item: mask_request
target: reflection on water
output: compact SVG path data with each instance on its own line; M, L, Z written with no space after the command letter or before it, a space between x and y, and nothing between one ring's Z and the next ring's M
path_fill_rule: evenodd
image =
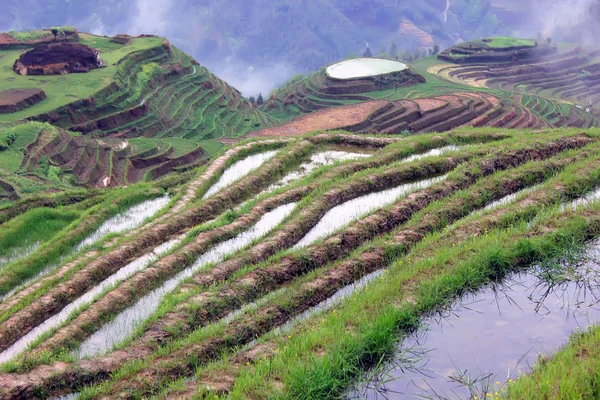
M79 244L76 249L78 251L95 243L109 234L120 233L133 229L141 225L147 219L153 216L168 204L170 197L167 195L154 199L145 201L128 209L128 210L111 218L102 224L98 229Z
M0 298L0 301L4 301L22 289L30 285L46 275L62 264L75 253L95 243L110 234L117 233L121 233L138 227L147 219L157 214L163 208L167 205L170 199L168 195L159 198L145 201L128 209L124 212L117 215L104 222L98 229L77 245L75 249L62 256L56 264L49 265L44 268L34 276L23 283L17 286ZM2 265L0 260L0 267Z
M277 154L277 151L268 151L266 152L250 156L236 162L226 169L218 181L212 186L210 188L203 197L204 200L226 187L239 180L258 168L267 161L272 158Z
M467 148L467 146L463 146L461 147L453 145L449 145L441 148L433 149L421 154L415 154L408 157L401 162L403 163L407 163L415 161L420 160L427 157L440 156L449 152L452 152Z
M76 354L79 357L93 356L103 353L122 342L132 334L137 326L153 314L158 308L163 298L180 284L183 280L192 276L195 272L212 263L221 261L224 257L249 245L255 240L263 236L273 229L289 215L295 207L296 203L281 206L266 214L249 230L235 237L216 246L198 258L194 264L177 274L153 291L140 299L137 303L118 314L116 318L104 326L82 344Z
M0 271L6 266L11 263L23 258L27 257L39 248L40 244L38 241L34 243L29 245L25 247L17 248L13 249L8 255L4 256L0 256Z
M303 178L316 169L325 166L332 165L333 163L370 157L372 154L355 153L340 151L324 151L322 152L314 153L308 161L301 164L298 169L290 173L279 181L269 187L265 192L269 192L289 184Z
M577 262L565 262L551 268L538 266L523 274L513 274L503 281L466 296L449 309L424 321L424 328L402 342L394 359L383 371L365 380L349 397L373 399L398 398L468 398L476 392L483 393L486 389L497 390L510 379L517 379L520 373L527 373L540 354L550 354L566 343L573 332L600 321L600 276L597 262L600 243L596 242L589 246L584 257ZM469 380L475 387L464 385Z
M168 252L181 242L181 239L176 239L167 242L156 248L151 252L139 258L122 268L80 297L65 307L57 314L49 318L22 337L15 343L0 354L0 362L4 362L8 361L18 354L25 350L30 344L43 334L57 327L66 322L72 313L76 310L88 304L104 291L125 280L146 267Z
M384 207L393 203L400 197L443 181L447 175L443 176L403 185L390 189L365 195L349 201L333 208L328 212L324 216L293 248L299 248L307 246L320 239L330 235L340 228L350 223L379 208Z

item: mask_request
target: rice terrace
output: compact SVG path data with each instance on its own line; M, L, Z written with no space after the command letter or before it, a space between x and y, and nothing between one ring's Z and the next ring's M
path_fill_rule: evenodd
M578 43L494 36L427 51L410 61L384 55L343 58L285 84L259 100L249 98L165 38L152 35L98 36L68 26L0 34L0 399L402 399L600 399L600 107L600 51ZM430 35L410 21L401 20L402 32Z

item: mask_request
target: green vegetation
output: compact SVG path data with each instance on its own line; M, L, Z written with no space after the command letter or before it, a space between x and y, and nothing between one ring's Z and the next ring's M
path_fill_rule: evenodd
M42 87L48 99L16 113L0 115L0 297L0 352L5 351L46 320L55 323L30 342L28 348L0 367L0 397L9 399L27 396L53 397L77 391L85 398L339 398L353 385L375 371L393 354L398 342L420 326L421 318L486 285L538 262L559 259L561 254L600 236L600 201L574 208L564 206L600 187L599 113L568 101L594 94L596 55L554 54L554 46L501 36L464 43L456 48L476 57L500 53L502 66L461 66L432 57L420 57L405 72L338 82L319 72L295 76L270 96L252 102L161 37L139 37L124 45L96 35L80 34L80 42L98 49L106 66L81 75L19 76L11 69L21 50L0 51L0 89ZM508 386L504 395L515 398L598 397L598 326L578 336L553 358L540 360L532 375ZM169 288L125 339L103 358L80 363L75 350L107 323L122 320L122 312L184 271L188 278ZM337 206L403 185L408 191L386 205L374 200L373 209L305 247L294 247ZM169 192L169 207L128 233L109 235L81 252L77 246L111 216ZM279 224L218 262L196 263L221 243L250 233L268 212L295 203ZM202 197L235 162L270 149L278 154L240 179L207 198ZM445 23L456 27L457 17L497 23L476 0L454 3ZM373 156L320 166L305 175L304 164L325 150L364 152ZM133 273L93 293L93 300L72 309L67 319L51 319L100 284L127 271ZM374 273L382 274L324 311L312 308ZM538 52L574 74L537 76ZM415 22L433 19L417 15L435 6L427 2L411 9L396 5ZM365 14L362 1L341 4L344 13ZM537 55L526 62L506 55L509 48ZM484 207L517 193L513 201L486 212ZM267 190L294 171L290 184ZM157 253L174 238L182 240L163 254ZM380 20L387 11L371 3ZM281 127L276 124L298 116L303 118ZM277 11L293 18L293 6ZM443 148L447 151L421 158L423 154ZM516 73L508 79L494 68ZM315 43L328 33L315 30ZM404 51L394 44L391 53L397 56ZM439 28L434 24L418 26L428 31ZM70 28L54 27L50 35Z
M162 44L162 39L155 37L135 39L131 45L125 46L120 45L110 50L101 52L101 57L107 68L96 69L84 74L74 74L50 76L21 76L13 72L12 68L15 61L23 51L17 50L0 51L0 91L12 88L42 88L48 97L42 102L19 112L8 114L0 114L0 121L18 121L32 116L51 111L59 107L80 99L90 97L110 84L117 70L116 63L128 55L134 52L153 48Z
M10 127L0 128L0 149L3 150L0 154L0 170L4 169L11 172L17 172L21 166L24 148L29 144L35 141L37 137L42 130L47 130L52 131L56 129L50 125L34 122L21 124ZM7 138L13 138L10 140Z
M35 30L33 31L21 32L11 31L7 33L17 41L25 42L38 40L53 37L52 31L48 30Z
M0 256L8 256L15 250L39 243L43 243L55 236L77 218L79 217L80 212L50 208L37 208L23 214L3 225L0 234Z
M536 44L534 40L502 36L497 36L479 40L466 42L459 45L460 47L464 47L468 48L473 47L479 47L484 48L488 47L495 50L507 48L520 47L535 47Z
M600 329L597 325L584 332L574 333L567 345L550 358L541 358L535 366L532 374L522 376L515 382L507 385L503 398L514 399L558 399L562 400L573 399L591 399L600 397L600 384L599 380L600 362Z

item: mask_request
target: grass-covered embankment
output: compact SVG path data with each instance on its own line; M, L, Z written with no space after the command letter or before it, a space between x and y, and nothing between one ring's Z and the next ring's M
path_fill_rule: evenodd
M600 326L595 325L582 332L574 333L567 344L555 354L549 357L541 357L535 365L531 374L521 375L519 379L507 384L500 398L533 400L544 399L568 400L573 399L595 399L600 398Z

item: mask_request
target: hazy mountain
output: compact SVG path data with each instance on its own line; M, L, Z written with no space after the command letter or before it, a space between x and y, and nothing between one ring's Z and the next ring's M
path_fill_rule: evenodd
M112 35L118 33L153 33L165 36L247 93L269 89L295 73L310 71L351 54L362 54L368 45L374 54L389 50L394 42L400 51L430 46L435 42L442 46L453 44L456 39L486 36L504 30L490 11L490 0L429 0L423 1L401 0L184 0L137 1L103 0L71 1L67 0L4 0L4 12L0 16L0 30L25 29L67 24L96 33Z

